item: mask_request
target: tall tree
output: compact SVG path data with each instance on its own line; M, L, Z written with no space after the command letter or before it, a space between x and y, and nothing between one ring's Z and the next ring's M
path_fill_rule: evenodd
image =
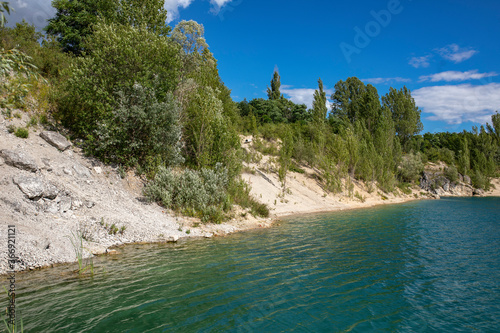
M271 100L279 100L283 97L282 96L280 92L280 84L281 86L280 80L280 76L276 68L273 74L273 78L270 83L271 87L267 89L268 99Z
M204 37L204 28L202 24L200 24L193 20L187 21L183 20L177 24L172 33L172 38L182 47L182 51L187 55L194 53L202 53L203 49L208 48L208 45Z
M79 55L84 51L83 45L83 40L92 33L92 26L97 22L100 17L108 17L117 11L117 0L53 0L52 5L56 10L56 16L48 20L49 23L45 29L47 33L56 36L57 40L64 52L70 52Z
M379 96L376 88L370 84L367 84L364 94L361 107L359 111L360 118L364 121L368 130L373 134L375 130L376 124L380 117L381 112L381 108Z
M70 52L79 55L85 50L83 43L86 37L92 34L92 26L101 20L105 21L107 24L114 23L130 26L137 28L144 28L151 32L160 35L167 35L170 31L170 27L166 24L167 12L164 8L164 0L53 0L52 5L56 10L56 16L48 20L49 22L45 29L48 34L56 36L64 52Z
M500 115L497 110L496 113L491 117L491 121L492 125L491 126L488 122L486 125L488 132L493 136L499 146L500 144Z
M404 149L406 144L412 136L417 134L423 130L423 125L420 119L421 112L416 105L414 100L411 95L411 92L405 86L401 89L397 90L391 87L389 93L382 97L383 105L391 111L397 135L399 138Z
M314 95L314 97L312 107L312 112L313 120L319 123L323 123L326 119L327 109L326 103L327 99L326 98L326 94L323 89L323 83L320 77L318 80L318 90L315 90Z
M286 193L286 179L287 173L292 163L293 148L294 146L293 137L291 132L290 127L287 126L282 136L282 142L279 154L279 166L278 171L279 179L282 185L282 198L284 198Z
M335 91L331 98L334 102L332 110L333 115L339 118L347 119L354 124L356 120L360 118L366 90L364 83L356 77L350 77L345 81L341 80L335 84Z

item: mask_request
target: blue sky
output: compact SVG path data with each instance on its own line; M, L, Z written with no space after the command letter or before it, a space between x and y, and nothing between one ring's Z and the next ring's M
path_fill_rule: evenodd
M484 124L496 110L500 110L500 2L496 0L360 0L356 1L228 0L165 0L172 27L180 20L195 20L204 25L206 39L218 62L220 74L236 101L266 96L265 91L275 68L280 70L283 94L295 102L311 104L313 91L317 88L317 79L321 77L329 95L337 81L355 76L377 87L380 95L387 93L390 87L401 88L404 84L410 89L421 111L425 132L470 130L473 125ZM25 18L39 27L43 27L46 18L54 15L49 0L13 0L12 4L17 11L11 17L10 24Z

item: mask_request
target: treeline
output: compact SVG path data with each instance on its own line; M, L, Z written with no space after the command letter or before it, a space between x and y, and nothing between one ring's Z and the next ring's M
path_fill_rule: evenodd
M427 161L448 163L449 173L459 173L471 176L474 187L489 188L489 178L497 175L500 159L500 143L498 139L500 131L500 117L498 113L492 117L492 125L470 132L456 133L418 134L424 129L420 117L421 113L407 88L396 89L390 88L389 92L380 98L376 88L354 77L336 83L334 92L330 98L333 102L331 110L326 109L327 99L322 80L318 79L318 88L315 92L312 109L308 110L305 105L297 105L284 98L280 91L280 75L275 72L268 88L268 99L244 100L238 104L242 120L243 130L266 140L281 140L283 150L287 150L294 160L321 170L324 183L329 190L335 192L347 191L352 194L351 178L364 180L372 190L377 187L386 192L391 192L398 186L404 191L410 183L418 181ZM282 161L283 153L275 151Z

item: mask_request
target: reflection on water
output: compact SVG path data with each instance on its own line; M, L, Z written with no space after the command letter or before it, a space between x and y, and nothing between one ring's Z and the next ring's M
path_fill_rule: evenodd
M498 328L500 315L500 255L499 198L461 199L417 202L387 207L290 218L274 228L241 233L229 237L164 245L132 246L124 248L118 258L107 257L97 260L98 272L94 278L79 279L70 274L67 266L18 276L19 306L28 332L133 332L192 331L215 332L350 331L359 332L374 331L407 332L494 331Z

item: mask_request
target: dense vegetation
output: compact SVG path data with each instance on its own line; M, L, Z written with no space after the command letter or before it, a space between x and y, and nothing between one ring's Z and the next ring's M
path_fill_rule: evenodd
M134 169L150 181L144 192L150 199L183 213L218 222L225 218L234 203L249 209L253 214L265 216L270 212L249 195L249 188L239 177L245 155L240 146L239 134L254 134L256 147L270 147L262 142L275 142L274 148L267 151L277 156L279 178L285 186L287 172L300 169L297 165L306 164L319 170L326 189L333 192L352 191L351 179L364 180L371 190L394 191L398 184L418 181L426 161L443 161L464 175L470 175L476 187L489 187L489 178L497 174L500 161L500 115L493 115L491 126L461 133L418 134L423 130L419 110L407 88L392 89L380 98L376 88L353 77L337 82L331 98L333 105L329 113L323 81L319 78L312 109L284 98L280 91L281 79L277 71L273 73L266 99L261 98L235 103L218 73L217 63L204 38L203 26L193 21L182 21L173 29L165 24L164 0L53 0L56 14L49 22L44 35L25 22L0 30L2 61L1 106L8 117L13 109L24 109L32 114L33 123L42 122L65 127L73 137L82 139L84 151L106 162Z
M415 104L410 91L405 87L398 89L390 88L389 92L380 98L376 88L370 84L366 85L355 76L335 83L335 91L330 98L333 102L331 111L327 117L326 98L322 80L318 79L318 88L314 95L313 108L307 111L303 105L297 105L285 99L279 92L280 76L275 71L268 92L268 100L256 99L239 103L244 132L257 134L267 140L282 140L284 149L291 150L291 156L299 163L303 163L322 171L323 180L328 189L335 192L350 191L349 177L366 181L371 189L377 187L386 192L392 192L396 186L418 181L427 161L437 162L442 161L449 165L449 169L471 177L474 186L485 189L489 187L489 178L498 175L498 168L500 164L500 117L498 113L492 116L492 125L481 126L480 130L473 128L472 132L452 133L418 134L424 129L419 116L421 112Z

